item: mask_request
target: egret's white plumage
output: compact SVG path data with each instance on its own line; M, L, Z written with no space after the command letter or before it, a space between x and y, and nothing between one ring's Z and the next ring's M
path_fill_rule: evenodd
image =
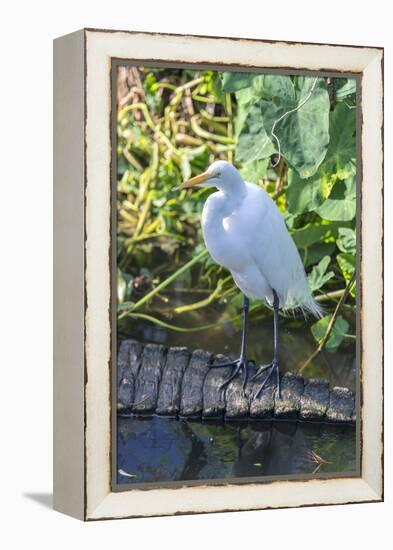
M192 185L217 187L218 191L209 196L204 206L202 216L202 229L206 246L215 261L230 271L237 285L248 298L264 298L271 304L273 300L273 288L278 295L280 306L283 310L299 308L320 317L321 309L312 297L303 265L295 244L287 229L283 218L275 203L264 189L257 185L244 181L235 167L230 163L223 161L215 161L203 175L193 179L184 187Z

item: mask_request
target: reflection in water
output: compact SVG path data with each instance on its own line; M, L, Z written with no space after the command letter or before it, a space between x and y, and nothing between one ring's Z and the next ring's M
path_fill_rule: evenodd
M237 478L246 477L322 473L354 473L356 469L356 431L352 426L272 421L208 422L158 417L146 418L119 418L118 420L118 473L118 484L149 482Z

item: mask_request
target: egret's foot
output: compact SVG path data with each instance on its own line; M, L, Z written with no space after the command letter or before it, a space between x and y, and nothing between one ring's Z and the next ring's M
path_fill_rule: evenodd
M225 389L233 379L237 377L243 371L244 375L242 388L243 394L249 377L249 365L254 363L245 358L240 357L240 358L229 362L223 363L219 363L208 366L211 368L219 368L232 367L232 371L229 377L220 385L219 390L221 391Z
M272 363L260 367L256 373L252 376L251 381L257 380L263 372L268 371L261 385L255 395L255 400L259 397L263 389L266 385L269 379L275 374L276 378L276 385L275 396L281 397L280 381L279 360L273 359Z

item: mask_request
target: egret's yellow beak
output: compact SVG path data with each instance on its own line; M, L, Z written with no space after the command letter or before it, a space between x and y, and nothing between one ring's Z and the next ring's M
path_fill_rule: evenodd
M216 176L217 176L217 174L213 172L208 172L206 171L182 183L174 188L176 190L180 190L192 187L201 184L207 180Z

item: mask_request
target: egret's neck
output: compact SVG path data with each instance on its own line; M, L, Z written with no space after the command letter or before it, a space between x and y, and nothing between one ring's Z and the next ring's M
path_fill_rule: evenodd
M216 248L216 243L220 243L224 246L227 236L224 225L224 220L229 216L233 215L240 206L247 193L245 182L240 178L235 184L227 185L225 181L219 188L219 191L210 195L205 204L202 215L202 226L205 243L211 252L212 246Z
M214 184L220 192L212 194L208 199L209 205L207 216L206 223L217 221L231 215L239 208L247 193L246 184L238 173L233 177L221 180L215 180Z
M218 190L222 192L225 197L227 204L228 208L235 208L242 202L245 197L247 193L246 185L244 181L238 172L235 174L231 174L231 178L224 178L221 182L221 179L215 180L214 183Z

